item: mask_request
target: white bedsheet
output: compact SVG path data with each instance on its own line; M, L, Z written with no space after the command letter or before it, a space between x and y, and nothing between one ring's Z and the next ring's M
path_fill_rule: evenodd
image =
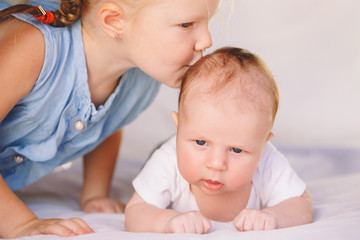
M226 226L216 223L210 233L202 235L190 234L129 233L124 231L124 214L87 214L80 211L78 205L81 187L81 165L79 160L66 170L59 169L32 185L17 193L40 218L53 217L67 218L74 217L82 217L97 233L73 237L67 239L89 239L94 240L117 239L202 239L206 240L217 239L302 239L324 239L328 240L349 239L360 239L360 150L348 149L311 149L305 148L290 149L282 148L283 153L289 158L292 165L305 182L313 199L314 213L314 223L290 228L258 232L238 232ZM131 180L141 168L143 161L132 159L119 161L114 180L113 196L127 202L133 190L130 185ZM22 239L62 239L61 237L50 235L23 237Z

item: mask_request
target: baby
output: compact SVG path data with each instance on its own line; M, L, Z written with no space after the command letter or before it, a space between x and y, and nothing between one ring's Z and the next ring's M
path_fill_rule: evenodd
M230 222L238 231L266 230L293 226L312 222L313 214L312 203L304 182L298 177L285 158L269 141L274 136L271 131L276 114L279 100L277 86L270 72L261 59L246 50L235 48L222 48L204 57L191 67L187 73L181 87L178 112L172 112L172 116L177 128L177 134L156 150L141 172L132 183L136 191L125 208L126 219L125 223L127 231L174 233L172 232L207 233L211 228L211 221Z

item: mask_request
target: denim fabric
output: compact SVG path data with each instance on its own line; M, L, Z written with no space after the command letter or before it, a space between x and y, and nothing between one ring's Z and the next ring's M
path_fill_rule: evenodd
M18 14L17 17L36 26L44 34L46 46L46 53L43 68L31 92L17 103L0 124L0 173L12 190L17 190L34 182L51 171L58 166L85 154L93 149L108 136L136 118L152 101L159 89L160 84L137 68L130 69L122 77L116 89L103 105L96 108L91 101L87 78L87 71L81 33L81 24L80 19L68 28L55 28L42 23L28 15ZM47 10L57 9L58 4L53 2L34 1L33 4L40 4ZM0 9L7 7L4 1L0 0ZM76 122L84 127L84 129L75 128ZM22 66L18 66L20 72Z

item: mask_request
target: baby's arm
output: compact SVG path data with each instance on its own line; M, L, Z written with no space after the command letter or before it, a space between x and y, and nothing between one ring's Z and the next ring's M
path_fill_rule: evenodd
M207 233L211 228L211 222L198 211L195 211L180 213L174 210L166 209L160 209L147 203L135 192L126 207L125 212L125 226L127 231L138 232L147 232L170 233Z
M306 190L300 197L296 197L285 200L274 206L260 210L248 209L244 209L234 220L234 225L236 229L240 231L259 230L268 230L278 228L282 228L300 225L310 223L312 222L313 216L312 200L308 192Z
M81 203L82 209L87 212L99 212L120 213L124 213L124 204L118 201L108 198L114 169L115 167L121 141L122 132L120 129L119 131L110 136L90 153L84 156L84 179Z

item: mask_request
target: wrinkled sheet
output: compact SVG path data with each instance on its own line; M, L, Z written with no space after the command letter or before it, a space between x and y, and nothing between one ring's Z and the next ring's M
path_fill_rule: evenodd
M233 229L221 224L214 223L211 232L203 235L189 234L166 234L144 233L132 233L124 231L124 214L87 214L80 211L78 203L80 198L82 176L81 159L77 160L70 166L69 164L57 169L52 173L34 184L18 192L18 196L41 218L58 218L82 217L97 233L67 238L68 239L89 239L94 240L117 239L200 239L208 240L215 239L302 239L324 239L328 240L349 239L359 239L360 233L360 150L350 149L334 149L286 148L279 148L288 158L290 162L301 178L307 183L307 187L313 199L314 213L314 222L310 224L277 230L253 232L238 232ZM114 186L112 190L112 196L126 202L130 197L133 191L131 181L143 165L144 160L132 159L123 159L118 162L114 178ZM57 236L49 235L23 237L22 239L64 239Z

